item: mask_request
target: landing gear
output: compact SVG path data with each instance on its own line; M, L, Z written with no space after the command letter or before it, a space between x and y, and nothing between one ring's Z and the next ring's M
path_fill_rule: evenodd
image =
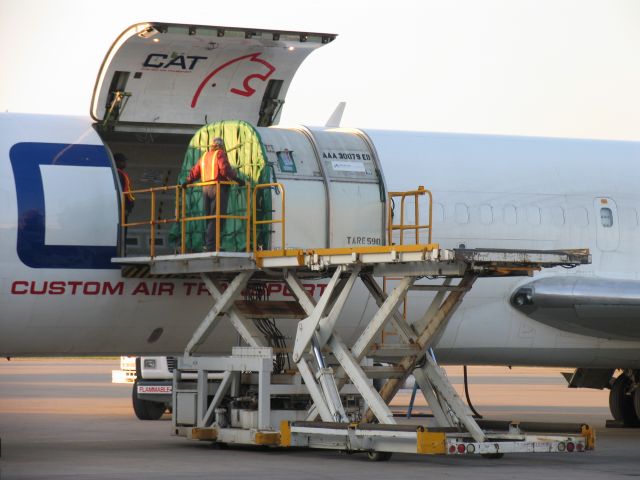
M615 420L626 427L636 427L640 426L640 389L634 392L630 392L633 385L632 379L625 372L617 377L611 387L609 402L610 410Z
M161 418L166 408L164 404L141 399L138 397L137 390L137 382L134 382L132 392L132 402L134 411L137 418L141 420L157 420Z

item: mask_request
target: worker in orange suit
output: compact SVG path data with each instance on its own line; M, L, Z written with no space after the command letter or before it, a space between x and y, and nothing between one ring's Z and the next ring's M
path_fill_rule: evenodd
M133 185L129 176L125 171L127 160L126 156L122 153L116 153L114 156L114 160L116 164L119 181L124 198L124 218L122 219L122 223L127 224L129 215L134 207L135 195L132 193ZM123 241L122 254L126 256L126 245L127 227L124 227L123 234Z
M133 185L128 174L125 172L127 159L125 155L121 153L117 153L113 156L116 164L117 171L121 188L124 195L125 207L125 217L124 222L127 223L127 218L134 206L135 196L132 192L133 188Z
M236 181L241 187L246 184L229 163L223 139L217 136L212 142L211 148L201 156L198 162L194 165L182 186L195 182L226 181ZM203 196L205 215L212 216L216 214L216 184L203 186ZM216 251L216 219L208 219L205 237L205 251ZM222 184L220 188L220 215L225 215L226 213L229 190L229 185ZM223 230L224 219L220 219L220 229Z

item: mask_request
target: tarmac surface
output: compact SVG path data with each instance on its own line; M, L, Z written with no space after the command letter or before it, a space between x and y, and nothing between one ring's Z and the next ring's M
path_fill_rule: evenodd
M470 367L470 393L476 409L489 418L590 423L597 429L596 451L568 454L510 454L499 460L489 460L478 457L435 457L397 454L388 462L369 462L364 455L347 455L332 451L274 450L255 448L218 449L205 442L192 441L170 435L170 421L167 415L158 421L138 421L133 414L130 400L131 386L110 384L110 371L119 367L116 360L4 360L0 361L0 436L2 443L0 462L0 479L130 479L208 478L223 479L400 479L426 478L467 479L608 479L640 476L640 430L604 429L605 422L610 416L608 409L608 391L572 390L566 388L557 369ZM462 387L462 368L448 368L449 375L457 389ZM409 392L403 392L395 399L394 409L399 410L408 402Z

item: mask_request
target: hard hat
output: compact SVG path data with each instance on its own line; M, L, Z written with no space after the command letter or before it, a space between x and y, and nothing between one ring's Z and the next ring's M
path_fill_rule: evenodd
M215 145L221 148L224 148L224 140L220 137L215 137L212 141L212 145Z

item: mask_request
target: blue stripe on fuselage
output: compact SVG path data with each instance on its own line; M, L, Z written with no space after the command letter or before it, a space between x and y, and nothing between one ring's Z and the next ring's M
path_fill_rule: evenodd
M26 265L33 268L98 269L109 269L120 268L111 263L111 258L116 256L117 250L115 246L81 246L45 245L45 201L43 183L40 169L40 165L51 165L113 168L104 146L75 144L35 143L25 142L13 145L9 153L15 181L18 211L17 253L21 261ZM69 194L72 195L73 185L69 185Z

